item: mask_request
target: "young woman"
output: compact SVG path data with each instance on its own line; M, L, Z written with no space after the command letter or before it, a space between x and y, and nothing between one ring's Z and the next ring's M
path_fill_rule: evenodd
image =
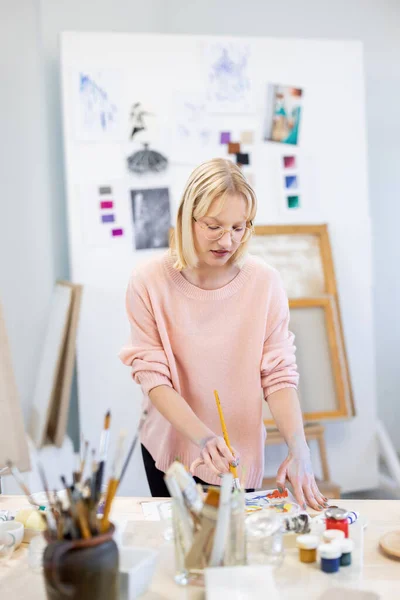
M228 472L230 463L239 459L244 472L246 488L259 488L263 480L265 431L261 406L265 400L288 447L288 456L278 470L277 485L282 488L289 479L299 504L322 510L327 500L321 495L314 478L296 390L298 376L295 358L294 336L288 331L289 317L288 302L278 273L260 260L246 253L256 213L256 196L238 166L225 159L213 159L199 166L189 177L178 212L172 249L136 269L129 282L126 301L131 330L131 341L120 353L121 360L132 369L133 379L142 386L148 413L141 435L143 459L152 496L168 495L162 476L175 458L179 458L203 483L218 484L220 474ZM213 390L219 393L231 442L234 448L234 457L224 442Z

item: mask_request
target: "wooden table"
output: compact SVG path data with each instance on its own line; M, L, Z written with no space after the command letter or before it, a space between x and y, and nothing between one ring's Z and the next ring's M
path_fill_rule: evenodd
M382 554L378 548L379 538L386 532L400 528L400 501L374 500L341 500L333 503L358 512L368 522L364 531L363 556L359 556L352 567L342 568L338 574L328 575L321 572L317 565L303 565L298 561L294 551L289 551L282 566L275 570L274 576L278 586L281 600L319 599L324 591L330 587L338 587L377 592L382 600L400 600L400 561L391 560ZM204 590L195 587L181 588L173 582L174 562L172 545L163 541L161 523L144 520L142 508L140 502L152 500L148 498L136 498L120 497L115 500L115 505L112 517L116 522L125 525L124 543L154 547L159 548L160 552L157 569L150 588L146 594L142 596L143 600L200 600L205 598ZM45 594L42 575L31 570L27 561L27 546L23 545L6 564L0 564L0 600L45 600ZM0 509L16 510L22 505L26 505L26 500L20 496L0 496Z

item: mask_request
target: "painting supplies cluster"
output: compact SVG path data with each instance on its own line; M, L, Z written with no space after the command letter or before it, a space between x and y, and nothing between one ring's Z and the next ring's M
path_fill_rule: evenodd
M89 443L82 439L78 467L72 474L72 478L68 479L64 474L59 477L63 487L62 491L50 490L48 486L46 475L40 464L39 471L46 497L46 501L40 505L24 482L18 468L9 460L8 467L32 506L37 510L46 533L47 539L51 541L90 539L110 531L111 524L109 519L113 501L123 478L134 450L137 444L139 434L146 417L146 411L142 414L137 431L124 459L125 444L127 435L126 431L121 431L118 437L114 459L111 468L111 474L106 485L104 486L105 473L108 457L108 449L110 436L111 414L109 410L105 416L100 439L98 459L96 461L96 449L90 451L91 459L89 464Z

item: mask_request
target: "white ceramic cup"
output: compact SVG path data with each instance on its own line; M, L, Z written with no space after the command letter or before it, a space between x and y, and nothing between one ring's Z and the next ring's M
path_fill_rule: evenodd
M14 521L5 521L0 523L0 534L7 532L13 535L15 539L15 550L19 547L23 539L24 533L24 524Z

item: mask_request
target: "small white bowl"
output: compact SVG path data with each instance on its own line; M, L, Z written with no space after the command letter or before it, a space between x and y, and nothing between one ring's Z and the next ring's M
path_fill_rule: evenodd
M39 505L47 508L49 503L46 492L42 491L43 492L38 492L31 494L30 499L35 503ZM68 500L67 491L64 489L60 489L62 490L57 491L57 496L62 502ZM54 499L54 492L50 490L50 497L53 502Z
M130 546L121 546L119 549L120 600L134 600L143 594L148 588L154 573L158 556L158 552L149 548Z
M24 525L21 523L13 521L5 521L0 523L0 533L7 532L11 533L15 539L15 549L17 549L20 545L23 540L24 536Z

